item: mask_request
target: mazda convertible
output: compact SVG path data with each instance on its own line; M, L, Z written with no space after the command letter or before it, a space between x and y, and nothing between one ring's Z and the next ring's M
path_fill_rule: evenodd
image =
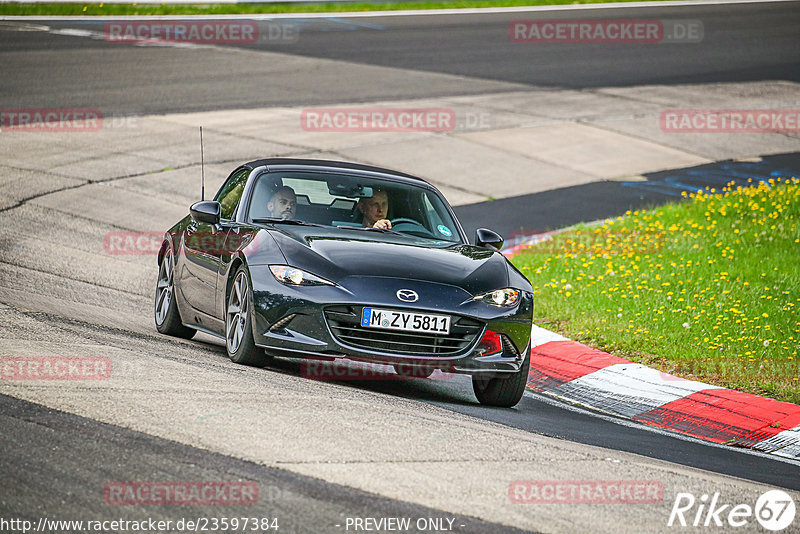
M341 359L413 370L413 377L429 377L434 371L469 374L479 403L509 408L520 402L529 372L533 297L531 283L498 251L504 242L496 232L478 228L472 244L440 191L422 179L386 169L342 162L275 158L248 162L232 172L212 200L193 203L187 216L166 232L158 256L158 276L155 297L155 324L160 333L190 339L198 330L222 338L232 362L263 367L274 357L326 360Z

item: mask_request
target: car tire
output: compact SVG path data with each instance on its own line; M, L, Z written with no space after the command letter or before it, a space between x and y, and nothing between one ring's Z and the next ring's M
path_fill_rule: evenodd
M160 263L154 305L154 319L158 333L188 339L195 335L196 330L184 325L175 301L174 268L174 253L169 245Z
M229 358L235 363L246 365L262 367L268 363L269 359L265 351L255 345L252 332L252 296L250 290L250 281L248 271L241 265L237 270L227 296L225 312L225 332L226 348Z
M487 377L476 374L472 376L473 390L479 402L483 405L501 407L514 407L521 399L526 387L530 364L530 350L518 371L506 376L496 376Z

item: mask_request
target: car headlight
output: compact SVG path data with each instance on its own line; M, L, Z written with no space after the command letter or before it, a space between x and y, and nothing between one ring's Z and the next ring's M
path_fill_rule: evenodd
M475 297L474 300L480 300L492 305L504 307L509 307L514 305L519 301L520 291L512 288L504 288L482 294Z
M276 280L287 285L298 286L333 285L333 283L300 269L285 265L270 265L269 268Z

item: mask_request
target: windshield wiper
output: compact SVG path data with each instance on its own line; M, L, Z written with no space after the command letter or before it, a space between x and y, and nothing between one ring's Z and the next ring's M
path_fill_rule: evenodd
M323 227L324 225L309 222L298 219L285 219L277 217L270 217L266 218L257 218L253 219L253 223L279 223L295 225L310 226L319 227Z

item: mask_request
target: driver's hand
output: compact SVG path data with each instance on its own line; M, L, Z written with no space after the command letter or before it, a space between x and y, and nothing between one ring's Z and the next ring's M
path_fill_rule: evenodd
M377 221L376 221L373 226L374 228L385 229L389 229L393 228L391 222L387 219L382 219Z

